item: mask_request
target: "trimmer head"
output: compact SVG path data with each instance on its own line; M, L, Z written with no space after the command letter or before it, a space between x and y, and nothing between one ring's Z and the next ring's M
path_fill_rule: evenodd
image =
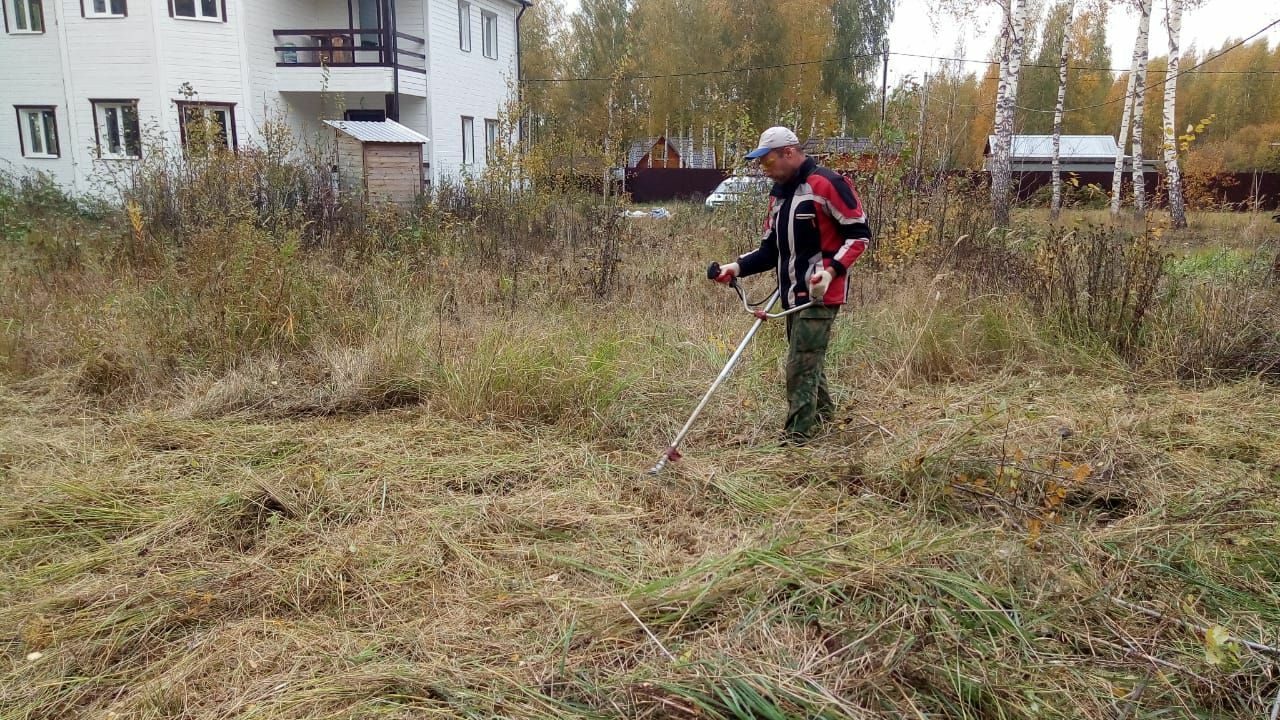
M649 475L654 476L660 473L663 468L670 462L676 462L683 458L675 445L671 445L664 452L662 456L659 460L648 472Z

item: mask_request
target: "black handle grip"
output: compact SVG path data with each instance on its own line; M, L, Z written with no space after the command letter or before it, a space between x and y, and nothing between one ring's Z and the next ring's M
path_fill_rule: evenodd
M714 280L718 278L721 273L721 265L717 262L712 262L707 269L707 278L710 280Z

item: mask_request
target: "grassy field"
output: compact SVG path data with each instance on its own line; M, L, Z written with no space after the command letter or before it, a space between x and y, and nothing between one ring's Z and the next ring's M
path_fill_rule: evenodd
M877 255L858 268L856 299L840 318L830 366L842 413L822 439L802 448L780 447L782 326L769 326L687 443L686 459L656 479L644 475L750 324L728 292L701 279L706 262L748 247L753 217L680 207L671 221L596 219L540 226L554 240L487 255L474 248L496 241L484 219L434 217L431 227L306 251L290 233L230 223L185 237L178 250L160 250L144 218L47 216L8 231L0 276L0 718L131 718L1261 718L1273 709L1280 683L1280 394L1276 393L1274 227L1246 218L1206 220L1153 255L1052 241L1124 271L1089 275L1089 290L1062 291L1077 265L1052 253L1034 217L1002 241L977 247L887 228ZM1142 313L1101 299L1141 297L1142 262L1164 272ZM1016 256L1038 275L1014 285ZM1091 218L1071 219L1082 238Z

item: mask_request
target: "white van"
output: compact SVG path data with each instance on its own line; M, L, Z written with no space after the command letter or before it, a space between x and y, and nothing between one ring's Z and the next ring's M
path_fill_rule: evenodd
M729 177L722 181L706 199L705 206L709 209L713 209L722 205L762 198L772 189L773 182L767 177L755 175L738 176Z

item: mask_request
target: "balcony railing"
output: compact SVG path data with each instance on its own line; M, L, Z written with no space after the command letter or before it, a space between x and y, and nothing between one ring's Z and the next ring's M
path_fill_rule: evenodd
M395 67L409 72L426 73L425 39L401 32L389 33L380 28L340 29L278 29L273 31L276 38L277 67Z

